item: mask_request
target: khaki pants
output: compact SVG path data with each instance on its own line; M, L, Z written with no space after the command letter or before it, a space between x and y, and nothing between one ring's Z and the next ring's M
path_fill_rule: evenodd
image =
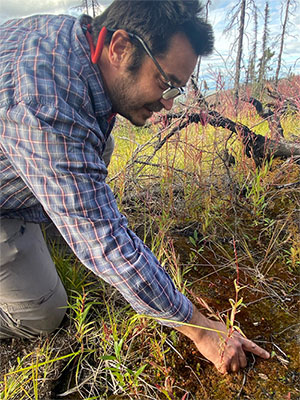
M41 334L46 334L56 329L63 319L67 306L67 295L51 258L39 225L11 219L1 219L0 224L0 339L14 337L33 338Z
M0 224L0 339L14 337L33 338L38 335L50 333L58 327L64 316L67 306L67 295L56 270L41 232L39 225L11 219L1 219ZM105 149L102 158L108 167L114 148L114 139L111 134L107 140Z

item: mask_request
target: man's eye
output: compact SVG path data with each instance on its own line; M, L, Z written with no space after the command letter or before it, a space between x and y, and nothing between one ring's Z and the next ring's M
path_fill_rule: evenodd
M165 90L169 88L169 87L168 83L160 79L159 80L159 84L162 90Z

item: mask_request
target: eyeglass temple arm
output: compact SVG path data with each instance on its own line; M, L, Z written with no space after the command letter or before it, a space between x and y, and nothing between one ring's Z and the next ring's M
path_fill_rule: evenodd
M140 42L151 59L152 59L156 66L159 71L167 83L168 81L169 83L169 79L164 72L157 61L153 56L150 50L145 42L138 36L134 34L131 33L127 33L130 34L128 35L136 39Z
M169 79L164 72L157 61L153 56L150 50L147 45L139 36L132 33L126 31L129 37L133 38L139 41L149 56L155 64L157 68L167 83L169 83ZM107 29L106 27L107 31L115 32L116 30L108 28Z

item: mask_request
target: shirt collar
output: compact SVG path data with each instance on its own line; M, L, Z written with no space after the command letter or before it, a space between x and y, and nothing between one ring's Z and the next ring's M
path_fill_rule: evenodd
M85 70L84 76L86 77L90 91L90 95L92 98L96 117L106 117L107 119L111 116L112 112L112 104L108 96L105 91L103 81L101 76L101 72L98 66L93 64L91 60L91 54L90 47L86 38L85 33L85 27L81 25L80 20L76 20L73 29L72 37L73 41L72 46L83 67Z

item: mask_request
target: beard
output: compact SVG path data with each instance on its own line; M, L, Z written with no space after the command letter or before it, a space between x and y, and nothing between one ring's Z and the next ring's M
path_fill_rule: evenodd
M146 94L141 92L137 85L138 80L134 73L128 72L126 76L121 77L115 81L113 85L110 86L109 90L109 94L113 107L113 111L121 115L130 121L134 126L143 126L146 122L147 119L151 117L153 112L158 112L164 107L159 101L149 102L145 101Z

